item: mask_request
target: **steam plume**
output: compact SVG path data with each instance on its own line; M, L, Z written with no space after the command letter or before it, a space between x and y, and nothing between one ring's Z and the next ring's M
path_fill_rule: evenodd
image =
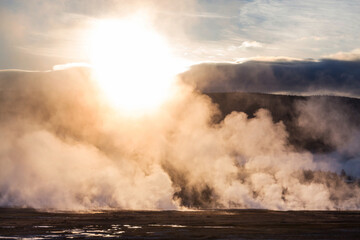
M74 210L108 208L137 209L231 208L306 209L360 209L360 187L355 183L349 184L339 175L344 166L358 168L358 152L347 145L352 143L352 129L343 135L335 131L330 133L329 141L335 145L337 152L326 155L315 155L307 151L298 152L288 141L288 134L283 122L274 122L269 111L260 108L252 119L242 112L233 112L217 123L213 120L222 114L209 97L197 92L190 87L179 83L178 92L154 114L136 118L123 116L105 103L92 80L87 68L74 68L44 73L8 72L0 72L1 103L0 188L0 205ZM316 115L324 105L307 102L298 105L300 113L299 125L305 129L322 119L316 119ZM335 154L342 151L351 152L351 160L342 163ZM321 135L334 127L331 119L316 133ZM353 177L359 177L359 171L352 171ZM346 146L341 144L347 138Z

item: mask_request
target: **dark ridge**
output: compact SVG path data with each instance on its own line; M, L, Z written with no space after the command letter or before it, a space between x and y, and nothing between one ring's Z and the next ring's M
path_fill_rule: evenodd
M347 109L347 117L351 124L360 127L360 99L354 98L335 96L307 96L283 95L260 93L238 92L213 92L209 93L204 93L211 98L213 102L217 104L222 113L221 117L214 121L221 121L228 114L234 111L245 112L251 119L259 108L263 108L270 111L274 122L282 121L285 125L286 129L289 134L289 143L294 146L298 151L307 150L316 153L324 153L333 151L335 146L329 143L322 137L317 137L311 136L298 125L299 112L297 108L297 104L307 101L311 99L315 101L324 101L329 104L330 107L334 105L338 106L342 106L341 109Z
M182 80L195 86L199 90L203 92L227 92L235 90L245 92L298 92L302 93L311 92L315 92L348 93L359 96L360 94L360 61L347 61L323 59L318 61L279 61L271 62L257 61L249 61L237 64L227 63L205 63L194 65L187 71L181 74Z

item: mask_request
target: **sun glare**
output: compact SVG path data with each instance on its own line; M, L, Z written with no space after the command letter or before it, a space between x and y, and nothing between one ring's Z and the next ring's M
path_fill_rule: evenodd
M108 19L95 22L90 41L90 56L96 79L101 89L108 99L123 112L132 113L143 113L155 108L162 104L168 96L176 74L180 71L180 65L172 55L169 47L164 38L151 28L151 26L141 19L134 19L120 20Z

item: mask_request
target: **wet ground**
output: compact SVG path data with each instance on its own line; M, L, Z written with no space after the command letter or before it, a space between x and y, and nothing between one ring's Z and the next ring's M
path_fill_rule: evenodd
M71 238L80 239L209 239L360 239L360 211L288 211L284 212L263 210L216 210L194 211L108 211L80 213L70 212L44 212L28 209L0 208L0 239L57 239Z

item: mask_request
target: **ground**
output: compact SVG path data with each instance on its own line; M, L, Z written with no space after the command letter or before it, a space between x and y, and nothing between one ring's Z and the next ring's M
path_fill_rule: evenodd
M280 211L258 210L213 210L191 211L107 211L76 213L68 212L39 211L32 209L0 208L0 239L30 238L42 239L57 238L98 239L102 238L116 239L360 239L360 211Z

